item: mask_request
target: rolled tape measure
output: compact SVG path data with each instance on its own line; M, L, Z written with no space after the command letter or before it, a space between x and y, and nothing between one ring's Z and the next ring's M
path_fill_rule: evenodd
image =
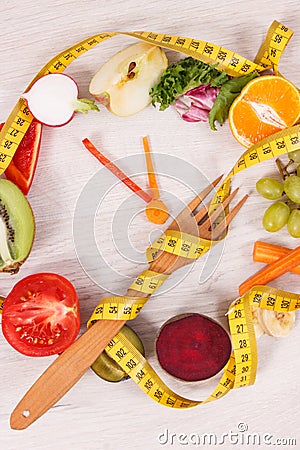
M274 20L268 31L266 38L253 62L232 51L212 43L195 39L158 33L142 31L138 32L105 32L89 37L60 53L50 60L39 72L25 90L26 92L39 77L51 73L62 73L70 63L86 52L107 39L120 34L130 36L148 43L179 52L210 64L217 64L219 69L234 77L248 74L256 70L260 72L273 67L277 68L281 56L286 46L293 34L292 30ZM0 176L8 166L33 119L32 115L28 109L24 100L20 98L7 119L0 133Z

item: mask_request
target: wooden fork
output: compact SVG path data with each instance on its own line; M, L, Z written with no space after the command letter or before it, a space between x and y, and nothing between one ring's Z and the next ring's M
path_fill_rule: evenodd
M16 407L11 415L10 424L13 429L24 429L41 416L70 390L83 375L105 348L110 340L115 336L125 323L125 321L102 320L97 322L84 333L47 368L25 395ZM209 204L196 211L196 209L223 177L219 177L192 200L179 214L169 226L167 230L174 230L216 241L224 236L227 227L249 196L244 196L226 216L224 211L237 193L238 189L233 192L212 212L208 214ZM156 272L170 274L194 260L181 257L165 252L160 252L157 257L150 265L149 269ZM127 295L133 297L147 297L148 295L129 288ZM221 221L214 227L214 221L221 216Z

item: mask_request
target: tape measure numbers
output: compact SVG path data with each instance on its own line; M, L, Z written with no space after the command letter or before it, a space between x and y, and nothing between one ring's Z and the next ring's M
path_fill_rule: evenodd
M251 313L251 301L257 301L260 308L270 305L264 301L267 294L270 298L270 287L258 287L236 301L232 306L228 315L230 329L232 338L233 352L226 366L222 377L213 393L205 401L197 401L186 399L176 394L165 385L147 361L120 332L110 342L106 348L107 353L118 362L125 372L153 399L161 404L175 408L187 408L215 400L227 394L231 389L253 384L255 380L257 364L257 353L255 336ZM269 29L266 38L253 62L229 50L211 43L195 39L143 31L139 32L111 32L94 35L63 51L48 62L34 78L26 90L40 77L49 73L62 73L72 61L105 40L119 34L127 35L152 44L188 55L210 64L218 64L218 68L233 76L238 76L273 68L277 74L280 57L293 33L288 27L274 21ZM215 195L210 210L223 201L230 191L231 177L240 171L255 164L285 153L300 149L300 124L277 133L246 150ZM88 322L88 327L96 320L110 319L119 320L131 320L135 318L151 295L166 279L165 275L145 270L133 283L130 288L144 294L139 297L110 297L101 301ZM5 171L33 119L23 99L19 99L6 121L0 133L0 175ZM215 243L172 231L168 231L148 249L147 254L149 261L153 260L161 250L170 252L182 257L186 257L195 259L203 255ZM278 311L300 309L299 297L281 290L277 301L277 291L271 290L272 295L276 297L273 307Z
M256 286L246 294L235 301L229 308L228 317L233 350L224 372L212 394L203 401L190 400L177 394L166 385L149 363L137 350L124 335L120 332L110 341L105 350L150 398L162 405L173 408L185 409L216 400L226 395L232 389L251 385L255 382L257 366L257 348L251 309L251 305L280 312L294 311L300 308L300 296L295 294L275 289L268 286ZM112 318L105 315L105 319Z
M266 38L254 62L249 60L230 50L205 41L177 36L143 31L137 32L105 32L89 37L65 50L50 60L39 72L25 90L26 92L39 77L50 73L62 73L70 63L103 41L119 34L133 37L140 40L190 56L210 64L218 64L218 68L233 76L245 75L256 70L261 71L278 66L279 59L293 33L289 28L275 20L270 27ZM0 133L0 176L8 166L33 119L23 99L19 99L16 105L7 119L5 124Z

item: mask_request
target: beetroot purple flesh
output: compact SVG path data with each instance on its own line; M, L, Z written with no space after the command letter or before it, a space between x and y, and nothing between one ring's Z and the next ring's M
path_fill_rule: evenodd
M162 328L156 342L156 350L158 359L161 366L165 371L179 379L186 381L198 381L207 379L217 374L226 365L231 353L231 341L229 336L222 326L205 316L198 314L192 314L167 322Z

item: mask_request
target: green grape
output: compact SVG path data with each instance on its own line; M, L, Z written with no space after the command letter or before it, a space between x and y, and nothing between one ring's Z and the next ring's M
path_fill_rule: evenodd
M291 236L296 238L300 238L300 210L296 209L292 210L292 211L288 220L287 227L288 231Z
M284 182L284 190L289 199L293 201L295 203L300 203L300 178L296 175L291 175L286 178Z
M281 198L283 193L283 184L276 180L271 178L261 178L256 184L256 189L259 194L263 197L270 200L277 200Z
M290 215L290 209L288 205L282 202L278 202L271 205L265 212L263 219L263 226L266 231L273 232L279 231L282 227L286 225Z
M297 170L297 176L300 177L300 165L298 165Z
M295 150L297 151L290 152L288 153L288 157L292 160L297 163L300 163L300 150Z

